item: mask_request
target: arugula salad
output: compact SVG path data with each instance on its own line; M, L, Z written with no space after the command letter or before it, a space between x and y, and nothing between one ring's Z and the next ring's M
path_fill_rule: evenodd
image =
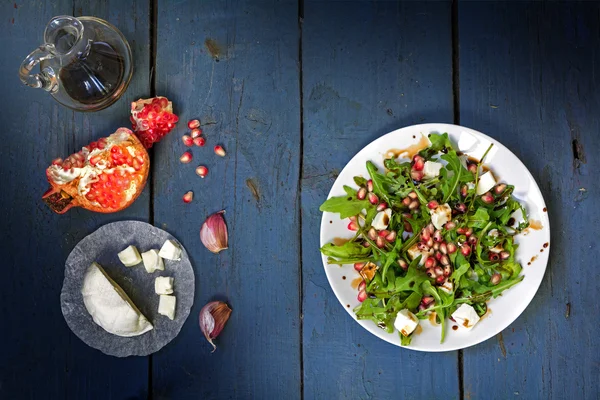
M451 319L462 329L471 329L487 311L486 302L522 281L521 266L515 259L516 247L514 236L529 226L525 208L512 196L514 187L506 183L499 183L483 164L491 146L480 160L473 160L455 150L446 133L429 136L430 145L413 156L411 161L402 162L394 157L384 159L385 170L379 170L371 161L367 162L368 177L354 176L355 187L344 186L345 196L328 198L320 207L320 211L340 214L340 218L349 220L348 229L355 232L354 237L342 244L327 243L320 249L330 264L353 264L361 277L357 297L361 304L353 310L359 320L370 320L389 333L399 332L402 345L409 345L421 319L434 318L441 327L441 344L445 339L447 319ZM515 215L522 216L522 222L515 223Z

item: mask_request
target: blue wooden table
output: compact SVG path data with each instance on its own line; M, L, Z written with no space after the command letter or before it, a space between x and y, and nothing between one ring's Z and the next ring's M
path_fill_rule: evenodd
M596 2L579 3L300 1L150 1L13 0L0 4L0 77L4 94L0 154L1 265L0 314L0 399L498 399L598 399L600 395L600 317L597 227L600 219L597 153L600 149L600 5ZM395 347L372 336L352 320L338 302L326 280L318 250L319 207L339 171L357 151L377 137L397 128L423 122L457 123L485 132L509 147L533 173L547 201L552 227L552 257L538 294L522 316L498 336L470 349L440 354L420 353ZM61 314L59 299L66 257L79 240L107 222L128 219L145 220L172 233L186 246L195 267L197 288L193 310L177 339L151 357L112 358L86 346L69 330ZM152 150L153 170L143 194L128 210L106 216L75 209L59 217L39 200L47 186L44 170L50 161L128 124L129 102L156 94L170 97L183 122L198 116L210 143L222 143L229 155L216 161L208 145L197 158L205 157L210 173L203 181L179 163L184 123ZM53 15L95 15L116 24L132 46L136 71L126 95L108 110L90 114L71 112L42 92L22 87L16 73L21 61L40 42L44 26ZM227 298L234 311L214 354L199 331L196 318L201 307L213 298ZM206 215L226 208L231 240L230 249L214 256L199 243L198 231ZM189 189L197 194L191 206L182 204L181 195Z

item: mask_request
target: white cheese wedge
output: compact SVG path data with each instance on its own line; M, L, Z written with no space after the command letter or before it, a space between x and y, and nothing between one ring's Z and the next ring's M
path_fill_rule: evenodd
M425 261L428 257L433 255L434 251L431 249L426 251L422 251L419 249L417 243L407 250L407 252L412 261L418 257L418 256L422 256L419 262L419 265L424 265Z
M439 230L443 228L446 223L451 220L452 214L452 210L449 205L447 203L439 205L434 209L430 210L431 217L431 221L435 227L435 228Z
M136 247L132 245L130 245L122 251L118 253L118 257L123 264L127 267L135 266L143 261Z
M159 252L155 248L148 251L143 253L142 252L142 257L145 269L148 273L152 273L157 270L164 270L164 264L163 259L159 256Z
M462 304L452 315L452 317L460 327L464 328L470 331L480 319L473 307L467 304Z
M170 319L173 320L175 316L176 297L171 295L160 295L158 311L159 314L166 316Z
M106 273L100 265L94 262L88 269L85 274L81 291L86 309L92 317L95 323L110 333L119 336L126 337L137 336L153 329L153 325L148 320L139 310L119 285L112 280Z
M416 328L419 324L418 318L411 312L407 308L399 311L395 320L394 325L397 330L404 336L409 336Z
M174 279L171 277L157 277L155 280L155 293L159 295L165 295L172 294L173 292L173 283Z
M479 180L477 186L476 193L477 195L481 195L487 192L493 188L496 184L496 181L491 172L487 171L479 177Z
M441 163L429 161L425 161L423 171L424 175L424 179L431 179L438 176L443 165Z
M181 249L177 243L171 240L166 240L160 250L158 255L163 258L170 260L181 260Z
M378 212L374 218L371 226L377 230L383 230L387 228L391 219L392 210L389 208L385 209L385 210Z

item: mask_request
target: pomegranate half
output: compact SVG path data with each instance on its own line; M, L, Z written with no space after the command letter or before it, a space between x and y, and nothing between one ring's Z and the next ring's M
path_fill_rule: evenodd
M130 129L120 127L116 132L107 137L91 143L65 159L55 159L45 172L51 187L43 196L44 200L52 210L59 214L63 214L72 207L81 207L95 212L106 213L117 212L131 205L143 190L149 171L150 163L148 153L140 141Z
M154 143L158 142L173 129L178 121L178 117L173 112L172 103L165 97L160 96L148 99L140 99L131 103L131 114L130 118L134 131L146 149L151 148Z

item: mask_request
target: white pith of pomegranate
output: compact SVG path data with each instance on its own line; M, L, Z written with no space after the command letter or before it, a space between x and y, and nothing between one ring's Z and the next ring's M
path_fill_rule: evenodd
M131 114L130 118L134 130L145 148L151 148L153 144L159 141L174 128L179 118L173 113L172 104L166 97L157 97L149 99L139 99L131 104Z
M55 159L46 171L48 180L52 187L43 197L53 210L59 213L63 213L72 207L79 206L93 211L106 213L118 211L130 205L140 193L146 181L149 169L149 158L147 152L135 135L129 129L121 128L107 138L103 138L84 147L78 152L69 156L66 160Z

